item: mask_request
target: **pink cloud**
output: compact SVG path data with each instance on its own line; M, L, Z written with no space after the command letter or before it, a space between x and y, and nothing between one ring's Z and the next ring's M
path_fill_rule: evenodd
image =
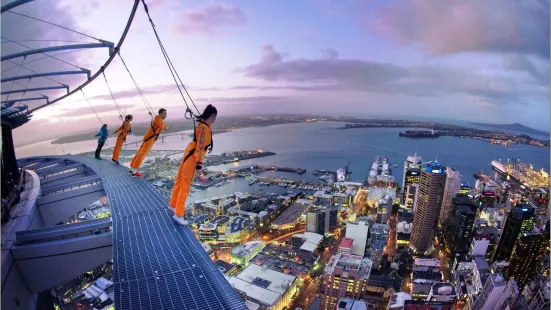
M225 29L229 26L237 26L244 25L247 21L245 13L240 8L235 5L216 3L210 3L193 9L187 9L180 13L178 24L176 27L176 32L184 34L195 34L218 35L225 33Z
M376 10L362 22L367 22L378 32L390 36L398 42L405 44L420 44L435 54L448 54L460 52L520 52L533 54L549 59L549 3L544 5L544 1L489 0L485 1L472 0L464 1L442 0L435 1L429 0L405 0L391 3Z

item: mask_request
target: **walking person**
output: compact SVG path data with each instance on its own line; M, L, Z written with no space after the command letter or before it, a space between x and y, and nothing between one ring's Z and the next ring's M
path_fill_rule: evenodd
M158 111L158 114L151 123L151 127L146 133L143 138L143 141L138 151L135 155L130 165L130 173L135 177L142 177L143 175L138 171L143 161L153 146L162 131L168 129L164 121L167 115L166 109L162 108Z
M217 116L217 109L213 106L209 104L205 109L203 113L198 117L199 123L195 130L193 139L188 145L184 152L175 181L171 196L169 207L175 214L173 218L177 222L182 225L187 225L187 221L183 218L185 211L185 204L193 180L195 175L200 176L203 165L203 161L207 150L211 151L213 146L211 126L215 121Z
M101 128L99 132L94 136L97 137L99 136L98 140L98 144L97 148L95 152L95 158L97 159L101 159L100 154L101 150L103 147L107 139L108 135L108 131L107 124L104 124Z
M121 149L123 144L126 140L127 135L131 133L131 126L130 122L132 121L133 117L132 115L127 115L124 122L123 122L122 126L115 131L114 134L119 133L114 150L113 151L112 159L115 163L119 164L119 161L118 161Z

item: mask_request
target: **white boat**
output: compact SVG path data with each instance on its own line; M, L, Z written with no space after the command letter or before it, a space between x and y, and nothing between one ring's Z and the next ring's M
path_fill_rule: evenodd
M491 162L493 168L499 172L503 174L507 174L508 172L508 171L507 167L500 162L495 160Z

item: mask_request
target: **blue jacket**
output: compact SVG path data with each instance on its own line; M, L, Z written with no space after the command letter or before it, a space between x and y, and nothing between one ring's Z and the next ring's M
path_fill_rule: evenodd
M105 142L107 139L108 135L108 131L107 129L102 127L99 133L95 135L96 137L99 136L98 143L105 143Z

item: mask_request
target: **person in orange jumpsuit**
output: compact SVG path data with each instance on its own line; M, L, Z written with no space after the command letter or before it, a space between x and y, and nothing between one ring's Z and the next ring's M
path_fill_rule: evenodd
M166 119L167 113L166 109L161 108L158 113L158 114L151 123L151 127L146 133L143 138L143 141L138 151L135 155L130 165L131 170L129 172L135 177L141 177L143 176L138 170L142 163L145 158L151 149L162 131L168 129L168 128L164 122L164 119Z
M133 117L132 115L126 115L125 120L120 128L119 128L113 133L115 134L119 133L114 150L113 149L112 161L119 165L119 161L118 161L121 149L123 144L126 140L127 135L130 134L131 130L131 126L130 122L132 121Z
M198 117L199 123L194 132L194 139L188 145L184 152L175 181L170 201L169 207L174 213L174 220L182 225L187 225L187 221L184 218L186 200L195 175L200 176L203 165L203 161L207 150L211 151L213 146L211 126L215 121L217 116L217 109L213 106L209 104L205 109L203 113Z

